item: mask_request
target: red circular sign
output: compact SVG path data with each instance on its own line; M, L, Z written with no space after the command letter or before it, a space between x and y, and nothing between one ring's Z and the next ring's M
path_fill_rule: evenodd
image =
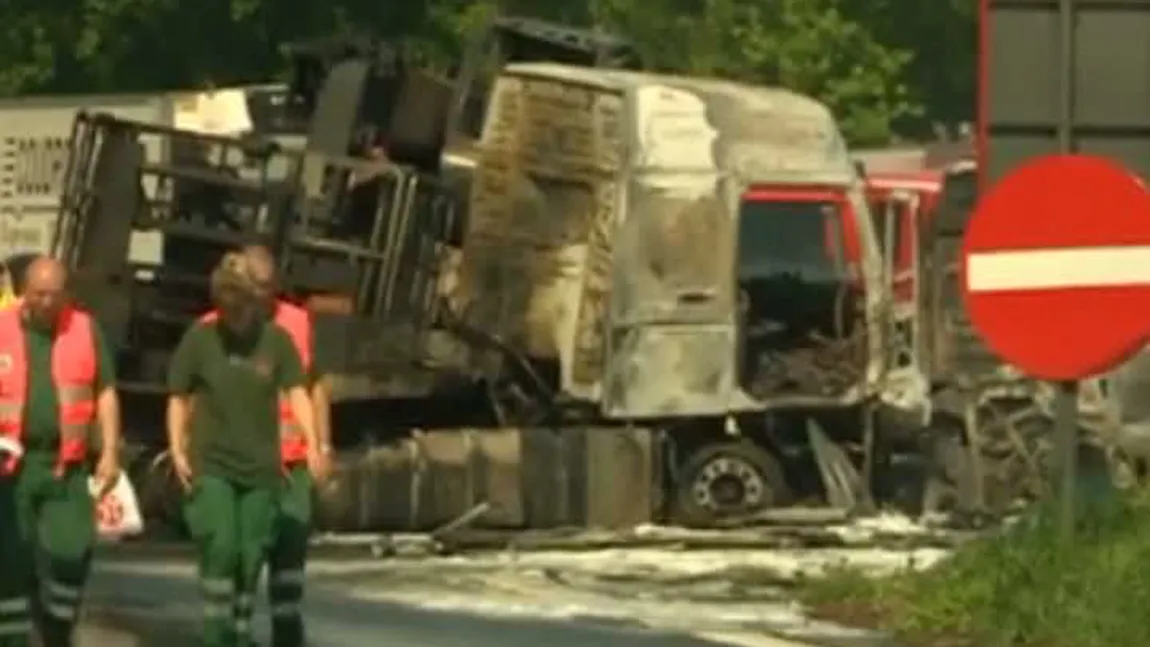
M1139 349L1150 331L1150 196L1137 176L1108 159L1084 155L1046 156L1018 167L982 196L964 234L961 282L970 319L987 344L1005 360L1034 377L1051 380L1085 379L1110 369Z

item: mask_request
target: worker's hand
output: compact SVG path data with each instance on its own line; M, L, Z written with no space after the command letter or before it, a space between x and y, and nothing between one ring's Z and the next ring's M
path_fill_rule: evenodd
M173 471L185 492L190 492L193 480L193 474L190 462L184 450L170 452Z
M93 477L95 485L95 496L97 500L103 499L115 486L121 473L117 451L106 451L101 454Z
M311 448L308 452L308 468L314 482L318 484L321 484L327 481L331 474L332 466L329 454L316 448Z

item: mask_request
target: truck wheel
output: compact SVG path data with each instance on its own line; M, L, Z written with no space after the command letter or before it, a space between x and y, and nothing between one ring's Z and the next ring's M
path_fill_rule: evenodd
M786 503L791 497L780 464L770 453L749 442L732 442L704 446L691 455L679 470L675 498L675 516L677 521L689 525L711 525L724 520L752 515Z

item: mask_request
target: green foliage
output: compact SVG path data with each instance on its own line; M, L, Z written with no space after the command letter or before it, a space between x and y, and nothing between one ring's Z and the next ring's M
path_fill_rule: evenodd
M1150 571L1145 566L1150 558L1150 502L1142 500L1100 504L1082 519L1074 545L1060 547L1052 513L1043 508L1002 537L969 546L944 563L928 571L872 580L852 571L835 572L811 584L805 592L805 601L820 614L855 622L867 622L896 633L914 644L991 647L1107 647L1150 644L1150 626L1144 621L1145 609L1150 607Z
M465 42L497 10L585 25L598 24L630 36L655 68L683 73L727 76L750 82L780 85L815 96L833 107L850 139L865 144L885 142L895 125L930 114L952 119L970 116L974 42L963 43L964 34L973 34L973 0L922 3L911 0L878 0L868 3L829 0L648 0L640 4L626 0L412 0L408 2L269 0L10 0L0 34L0 97L29 92L61 93L143 91L268 81L283 71L280 43L345 31L402 37L427 60L444 67L458 58Z

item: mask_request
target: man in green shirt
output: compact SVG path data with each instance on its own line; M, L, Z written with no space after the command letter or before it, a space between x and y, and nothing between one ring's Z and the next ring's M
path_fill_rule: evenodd
M241 254L228 254L212 276L212 297L220 317L194 324L184 335L171 361L169 376L168 430L173 465L187 492L186 513L189 529L200 550L200 581L204 607L204 643L206 647L233 647L237 639L232 612L237 596L253 596L272 539L282 481L278 405L280 394L285 392L312 448L318 446L302 363L288 335L265 316L248 261ZM323 464L316 450L308 454L308 465L316 469Z
M114 361L98 324L88 314L69 305L65 290L67 272L57 261L40 256L27 267L19 310L6 313L5 332L9 321L19 321L16 333L23 348L7 346L0 353L1 391L10 398L14 389L23 392L17 439L25 452L12 472L0 476L0 616L0 647L25 647L30 644L29 610L33 610L45 647L70 647L95 537L94 500L111 490L119 476L120 414L116 392ZM90 490L85 444L90 434L86 424L65 437L61 413L75 416L92 404L100 442L95 478L96 492ZM65 377L62 364L86 364L95 359L82 388L91 394L78 401L68 401L80 383L60 383L60 379L77 380L74 365ZM67 352L79 352L77 356L58 357ZM44 554L48 559L38 562L36 555Z
M293 415L281 410L281 460L285 476L282 488L275 543L269 553L267 586L272 628L272 647L302 647L305 642L302 602L305 588L307 552L312 522L312 507L315 482L312 469L307 463L306 446L300 436ZM241 250L250 263L260 289L267 299L264 305L272 320L291 337L309 375L311 403L316 417L314 422L320 441L320 453L327 461L331 453L330 398L330 381L315 365L315 337L310 314L306 309L278 298L278 284L275 258L265 246L252 245ZM252 647L250 636L253 599L237 598L236 624L240 647ZM325 463L324 472L331 467Z

